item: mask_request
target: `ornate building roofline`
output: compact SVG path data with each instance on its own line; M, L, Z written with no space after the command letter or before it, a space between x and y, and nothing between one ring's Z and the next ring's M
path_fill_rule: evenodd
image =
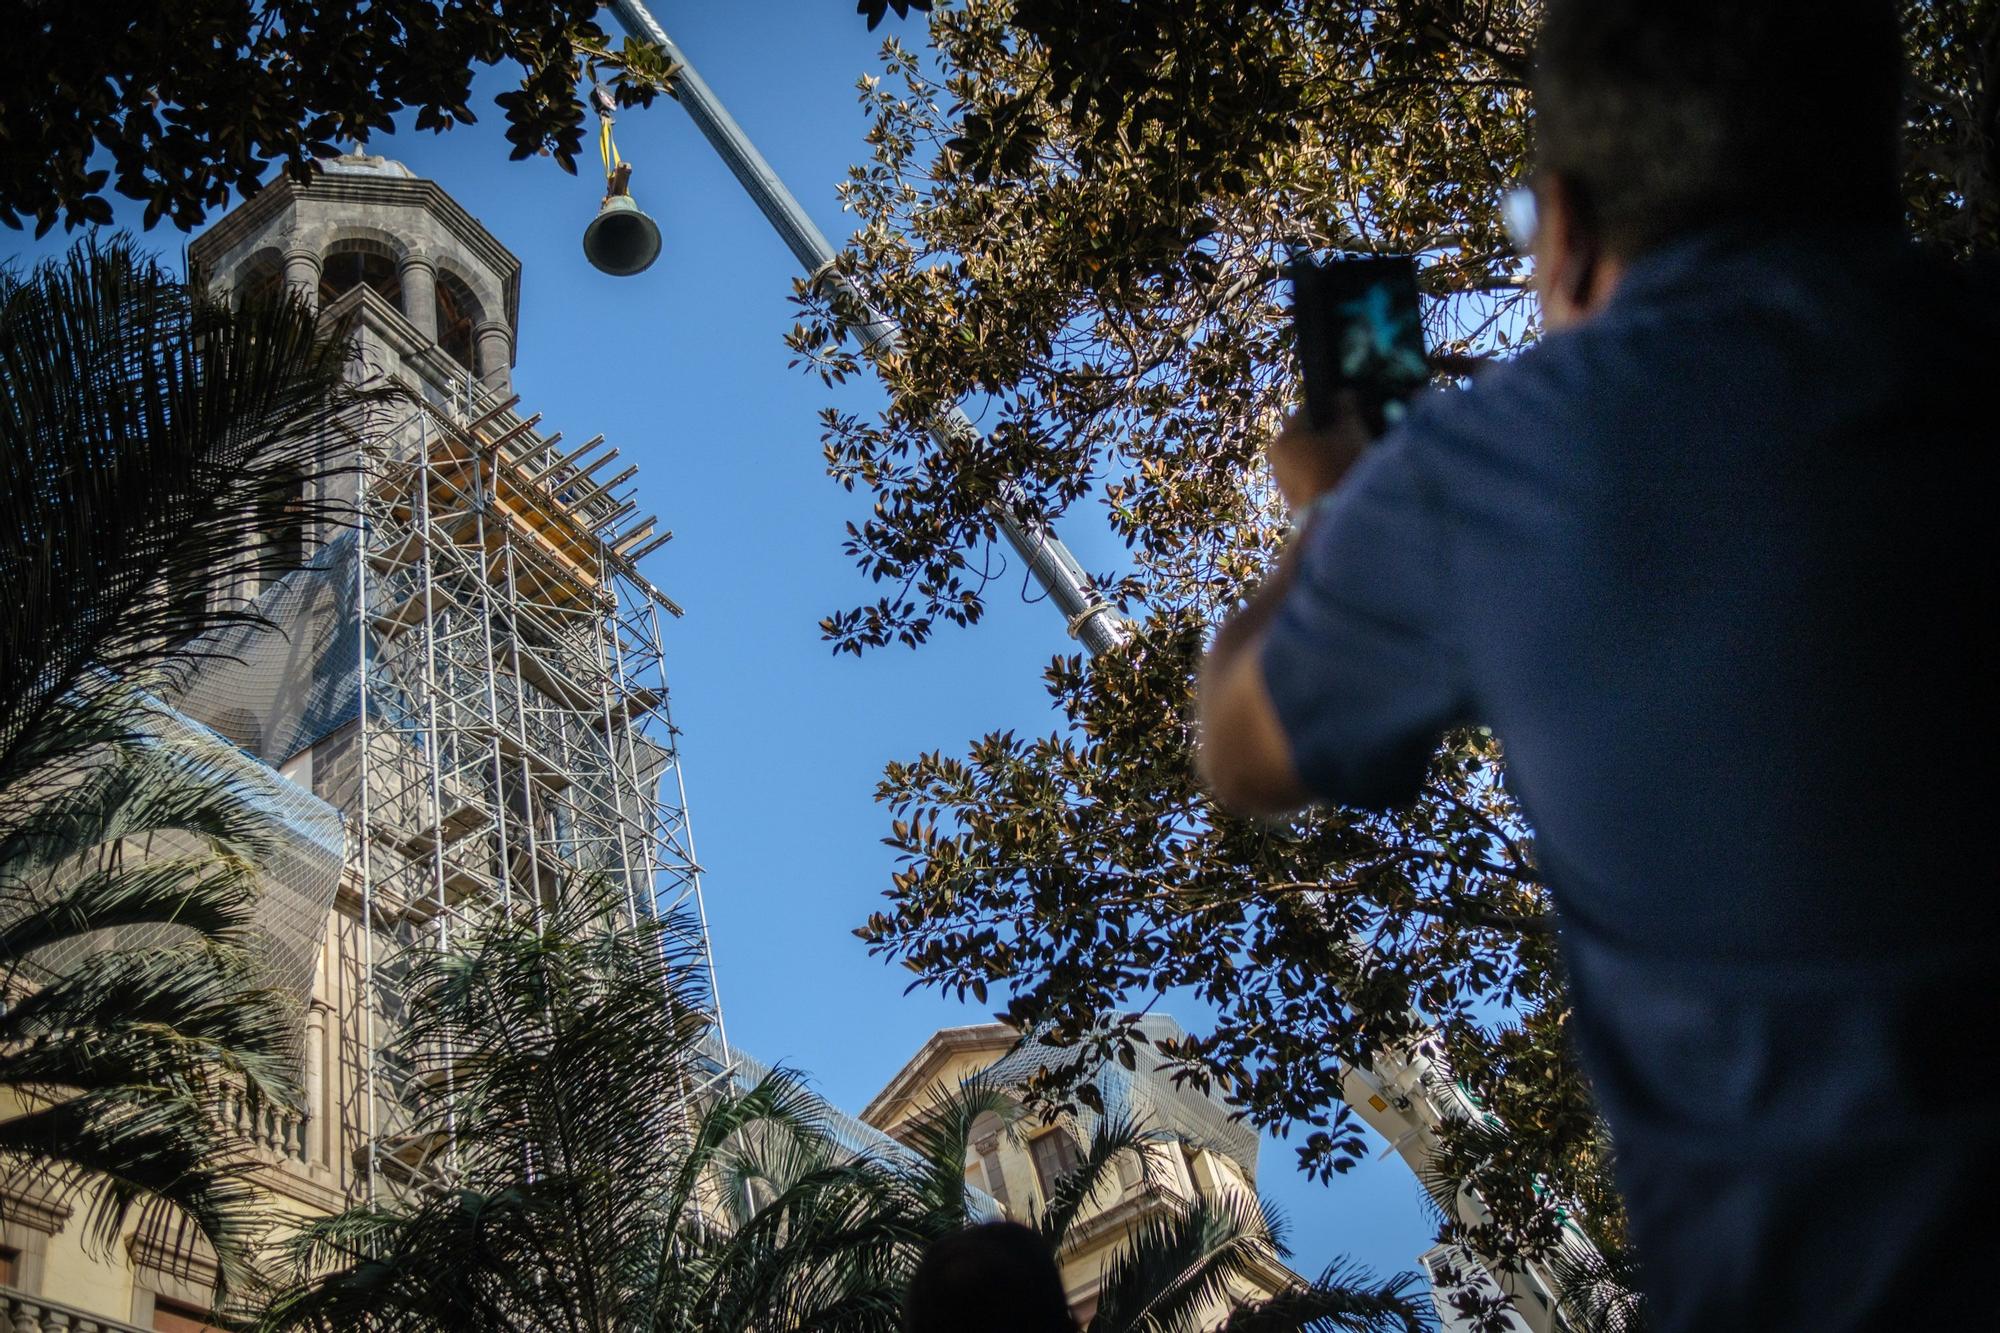
M1002 1056L1015 1045L1020 1034L1014 1029L998 1022L945 1028L934 1032L888 1083L859 1113L860 1120L885 1130L905 1119L901 1104L921 1094L936 1082L936 1069L948 1057L966 1052L991 1050Z
M419 178L322 170L303 185L282 174L196 237L188 247L190 278L199 283L213 276L209 271L212 263L273 222L284 209L306 198L316 202L421 208L436 218L448 235L501 280L505 320L518 330L521 261L435 181Z

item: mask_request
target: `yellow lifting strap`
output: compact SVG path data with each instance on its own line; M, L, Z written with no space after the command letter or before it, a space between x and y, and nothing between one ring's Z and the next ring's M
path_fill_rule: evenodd
M609 91L593 80L589 101L600 121L599 145L607 182L607 197L625 193L630 170L620 157L613 138L613 122L615 118L615 100Z
M600 150L608 182L622 163L613 139L612 122L609 117L600 117Z

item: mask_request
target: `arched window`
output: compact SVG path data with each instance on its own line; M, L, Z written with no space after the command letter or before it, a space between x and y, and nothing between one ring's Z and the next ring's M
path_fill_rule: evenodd
M275 296L284 289L284 265L279 252L273 249L266 249L252 256L237 268L233 282L232 300L239 307L250 299Z
M436 317L438 346L467 370L476 370L474 362L474 329L483 316L482 308L470 289L462 280L447 272L439 271L436 282Z
M977 1161L978 1173L976 1179L969 1163L967 1175L999 1203L1003 1211L1010 1211L1012 1206L1001 1156L1002 1133L1003 1127L999 1118L991 1112L984 1112L973 1121L969 1136L972 1157Z
M323 258L319 296L322 305L332 302L357 286L366 285L397 309L401 308L401 283L399 267L395 259L367 241L336 242Z
M1064 1128L1054 1127L1029 1140L1030 1152L1044 1206L1054 1199L1061 1184L1080 1166L1080 1156L1075 1142Z

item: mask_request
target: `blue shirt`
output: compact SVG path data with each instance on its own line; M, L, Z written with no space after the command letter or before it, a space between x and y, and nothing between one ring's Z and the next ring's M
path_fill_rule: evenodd
M1781 238L1719 232L1672 245L1635 262L1606 309L1582 326L1551 336L1465 391L1431 395L1309 516L1298 579L1268 630L1261 665L1301 776L1322 798L1373 806L1410 799L1443 729L1477 721L1495 729L1572 952L1596 944L1658 958L1875 958L1992 947L1994 915L1993 710L1994 386L2000 377L1994 310L1962 275L1884 234L1831 232Z
M1473 720L1495 728L1558 910L1576 1049L1617 1145L1615 1165L1658 1329L1854 1330L1963 1322L1951 1269L2000 1188L2000 1099L1977 1073L2000 1021L1995 969L1995 750L1993 389L2000 376L1994 299L1888 236L1708 235L1638 262L1598 318L1544 341L1471 389L1427 399L1309 518L1297 579L1268 629L1261 665L1302 776L1323 797L1371 805L1412 797L1441 730Z

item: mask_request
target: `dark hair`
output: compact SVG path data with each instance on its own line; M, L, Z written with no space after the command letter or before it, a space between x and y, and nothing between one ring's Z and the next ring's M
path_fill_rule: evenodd
M1770 0L1547 0L1534 78L1538 170L1570 184L1589 226L1608 248L1627 257L1700 226L1727 222L1884 221L1896 218L1902 65L1894 0L1827 0L1811 6Z
M906 1333L1074 1333L1076 1326L1071 1316L1053 1251L1041 1235L1015 1222L992 1222L946 1236L928 1246L912 1280L905 1308Z

